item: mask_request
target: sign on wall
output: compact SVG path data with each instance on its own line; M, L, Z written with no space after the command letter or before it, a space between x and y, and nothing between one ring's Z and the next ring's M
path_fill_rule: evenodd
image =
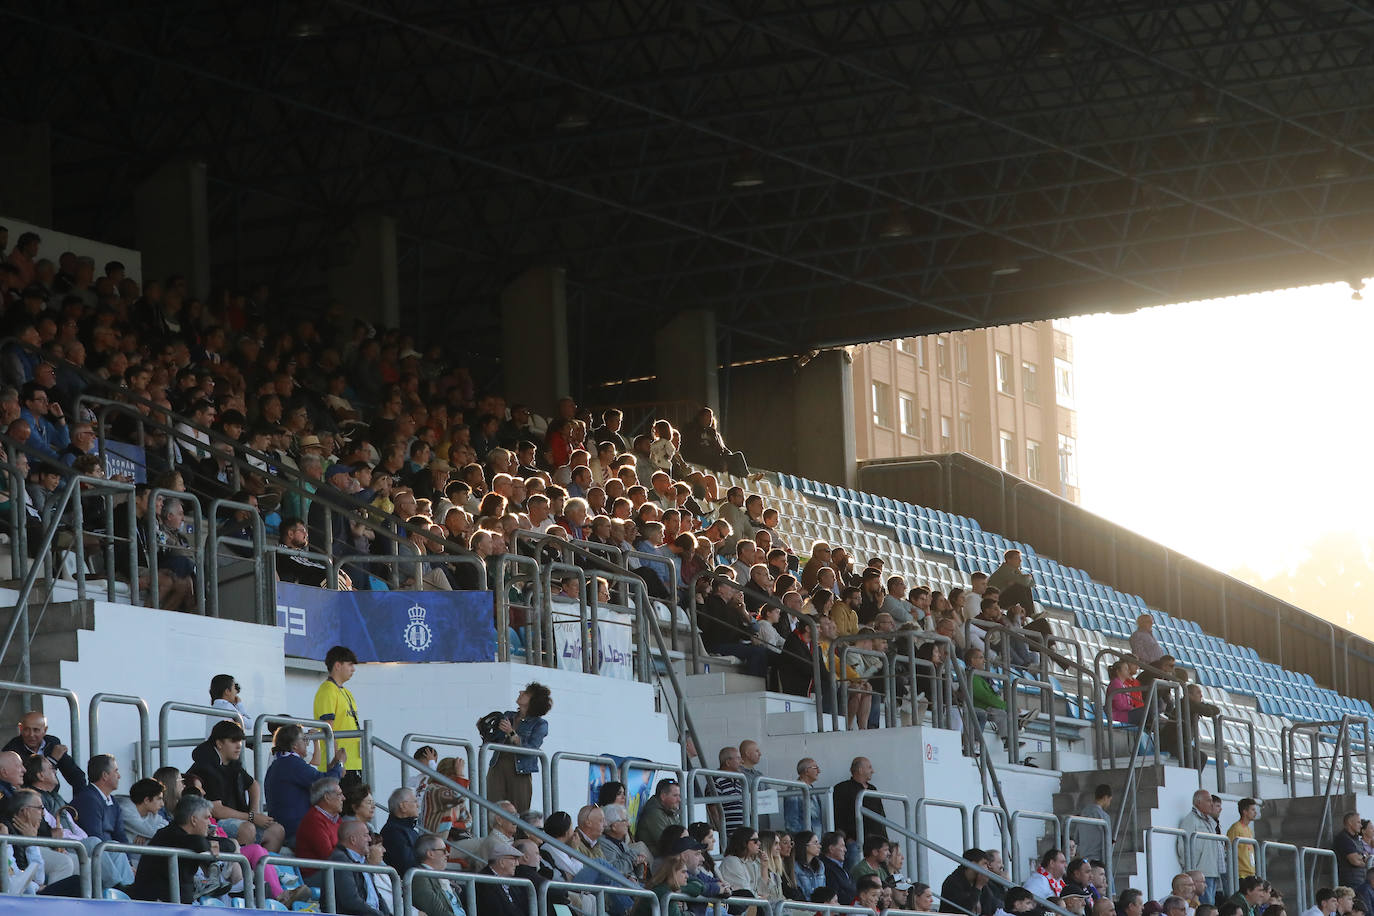
M598 609L597 634L595 653L588 670L603 676L625 680L634 680L632 627L634 619L632 615L611 611L603 607ZM583 671L583 657L593 651L577 617L556 617L553 626L555 645L561 670Z
M436 591L410 592L336 591L289 583L277 584L277 623L285 630L284 649L286 655L322 660L330 647L343 644L353 650L360 662L490 662L496 659L494 596L490 591Z

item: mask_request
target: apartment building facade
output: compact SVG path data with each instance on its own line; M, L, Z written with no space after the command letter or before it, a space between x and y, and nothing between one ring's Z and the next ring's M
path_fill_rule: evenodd
M1072 338L1061 323L1047 321L885 341L852 347L856 428L856 453L859 460L964 452L1075 503L1079 502Z

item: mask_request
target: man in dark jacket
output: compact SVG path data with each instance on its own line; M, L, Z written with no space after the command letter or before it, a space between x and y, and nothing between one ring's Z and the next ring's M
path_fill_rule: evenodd
M384 845L384 861L402 876L417 864L415 856L415 842L422 833L418 825L419 803L415 790L403 786L393 791L388 800L389 817L380 831Z
M941 902L939 911L943 913L981 913L982 891L988 880L986 876L964 865L960 865L943 882L940 893ZM980 849L972 848L964 851L963 858L977 865L985 868L988 861L988 854Z
M25 762L31 756L40 755L48 757L73 789L77 791L86 785L86 776L79 763L71 757L66 746L55 736L48 734L46 716L40 711L28 711L18 723L18 735L12 739L0 750L16 752Z
M384 899L375 886L372 874L358 871L348 871L335 873L335 913L351 916L384 916L390 912L390 901ZM338 846L330 856L330 861L362 864L366 862L370 836L368 825L360 821L343 821L339 827Z
M875 771L871 762L867 757L855 757L850 764L850 778L836 785L833 792L834 823L837 830L842 831L848 839L845 856L846 870L853 867L862 857L861 847L853 838L858 836L855 807L860 791L866 789L876 791L876 787L868 781ZM866 817L863 832L865 837L871 836L888 837L885 825ZM881 816L886 816L881 798L866 796L862 807Z
M158 830L150 840L150 846L177 848L197 853L211 852L208 832L212 804L203 797L183 794L173 813L173 822ZM149 901L173 901L168 864L165 857L145 854L140 861L130 895L133 899ZM194 877L202 862L189 858L179 858L178 863L178 881L181 903L188 904L194 900Z
M856 886L844 864L844 859L846 852L846 842L845 835L838 831L831 831L824 834L821 839L822 847L822 860L826 885L834 891L840 904L846 906L852 905L856 895Z
M526 889L503 884L482 883L476 886L476 916L525 916L527 910ZM514 877L516 868L522 858L520 851L504 840L496 840L487 847L488 866L482 870L482 874L506 878Z

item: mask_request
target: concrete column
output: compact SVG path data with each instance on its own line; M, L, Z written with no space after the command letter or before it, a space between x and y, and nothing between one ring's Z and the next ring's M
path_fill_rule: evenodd
M542 266L529 269L507 285L501 295L502 350L504 391L509 403L525 403L538 413L549 415L558 398L570 395L570 379L565 270L557 267Z
M24 124L4 121L2 129L6 141L0 147L0 174L4 174L6 179L0 186L0 214L25 221L41 227L54 227L52 204L51 152L49 124L43 122ZM11 245L17 238L17 234L11 231Z
M330 296L342 304L346 316L393 328L400 325L398 262L395 219L376 213L360 213L340 232L331 250L332 258L326 274Z
M704 405L720 411L715 314L708 310L685 310L675 315L671 321L656 333L655 342L658 399L662 401L685 401L691 404L691 411Z
M138 245L141 250L145 282L150 279L162 279L171 274L185 275L191 295L203 298L209 297L211 285L205 162L190 160L176 160L165 164L138 186L135 196L135 211Z
M743 451L751 468L783 471L838 485L855 486L856 457L852 359L845 350L825 350L803 367L790 360L731 369L728 404L725 409L723 429L728 447Z
M852 358L843 348L824 351L796 372L793 405L796 465L790 472L825 482L852 487L857 483Z

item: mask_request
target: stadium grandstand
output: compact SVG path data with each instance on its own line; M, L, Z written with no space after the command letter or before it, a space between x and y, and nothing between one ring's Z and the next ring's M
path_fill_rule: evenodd
M674 3L616 10L597 4L285 4L261 17L216 0L183 9L46 4L3 10L17 107L0 195L0 602L0 720L15 728L0 752L0 912L171 913L198 906L397 916L917 915L1374 916L1374 646L962 455L855 464L845 344L1309 281L1356 278L1370 240L1360 141L1310 112L1352 112L1369 91L1346 43L1372 29L1358 4L954 4ZM471 135L411 123L456 104L428 81L471 79ZM812 114L809 147L781 117L765 142L736 136L761 103ZM629 147L668 158L628 196L613 171ZM668 102L684 68L726 119ZM550 143L483 122L536 114L552 125ZM1230 53L1205 80L1183 62L1203 39ZM854 262L854 231L879 238L885 263ZM925 190L885 160L919 147ZM893 65L929 57L932 83L920 92ZM1198 143L1213 152L1206 181L1177 161ZM45 84L64 66L73 98L109 100L95 113ZM163 136L143 119L176 120L192 104L203 114ZM1301 92L1256 62L1300 64ZM407 89L354 79L369 61ZM864 139L874 158L829 157ZM213 233L229 200L236 231ZM1005 112L979 99L1004 84ZM568 57L544 57L556 33Z

